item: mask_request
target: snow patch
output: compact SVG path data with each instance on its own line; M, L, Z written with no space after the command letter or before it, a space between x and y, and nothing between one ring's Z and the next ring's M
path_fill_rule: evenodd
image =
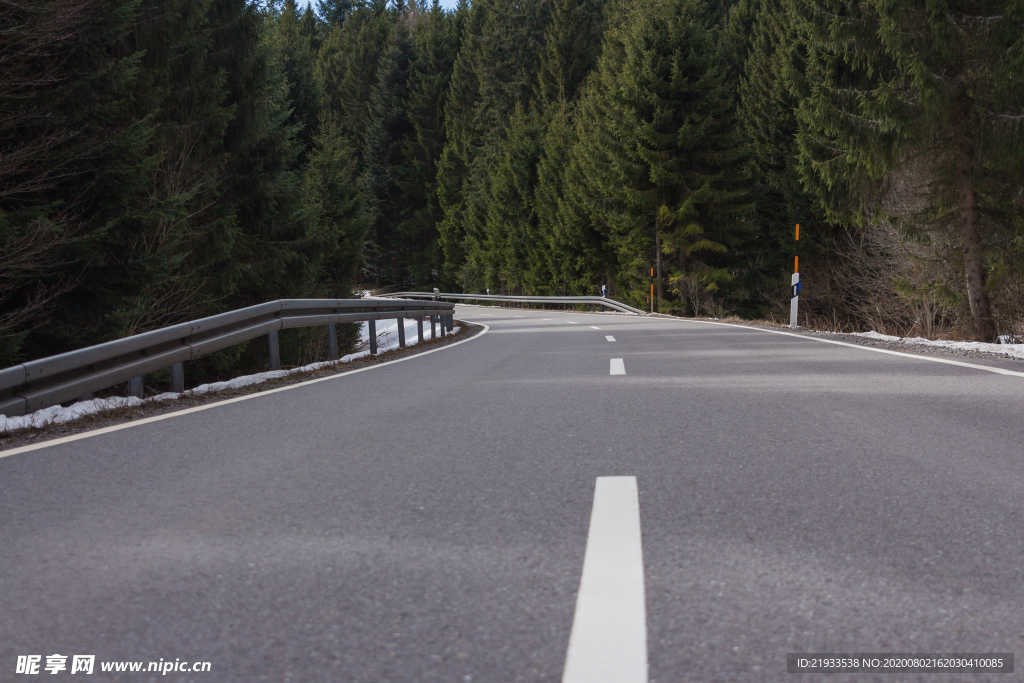
M363 322L360 327L358 343L361 350L345 356L336 361L323 361L292 369L272 371L237 377L226 381L203 384L182 393L168 392L144 399L133 397L110 397L77 402L67 407L52 406L24 416L10 417L0 415L0 434L26 428L41 428L49 425L70 422L86 416L105 411L197 396L254 385L300 373L316 371L350 362L371 355L368 348L369 322ZM377 320L378 354L398 348L398 320ZM406 346L413 346L418 343L416 320L405 320ZM429 321L424 326L425 339L429 339ZM458 332L460 328L456 326L451 334Z
M0 416L0 433L26 428L39 428L52 424L66 423L93 414L113 409L143 405L146 401L133 396L131 397L117 397L94 399L78 402L68 407L54 406L46 408L24 416L10 417Z
M940 340L932 340L920 337L907 338L881 334L875 331L863 333L852 333L853 335L876 340L907 345L914 345L980 352L1020 359L1024 359L1024 344L1018 344L1008 343L1014 340L1008 336L1000 339L1000 343L964 342Z

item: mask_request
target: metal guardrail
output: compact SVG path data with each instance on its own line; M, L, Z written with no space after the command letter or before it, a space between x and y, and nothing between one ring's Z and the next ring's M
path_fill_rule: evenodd
M442 336L453 329L454 304L435 301L393 300L296 299L275 301L164 328L0 370L0 415L16 416L76 399L128 381L130 394L142 396L142 375L171 368L173 392L184 390L184 362L265 335L268 339L271 369L281 369L277 331L284 329L328 325L331 361L338 358L336 324L370 321L370 353L376 353L376 319L417 319L419 339L423 340L423 321L430 317L431 336L435 336L435 324L440 324ZM399 324L399 346L405 347L405 325Z
M411 292L399 292L394 293L377 295L384 297L397 297L407 299L424 298L466 301L489 301L527 303L558 304L584 304L602 306L620 312L642 315L646 312L602 296L515 296L495 295Z

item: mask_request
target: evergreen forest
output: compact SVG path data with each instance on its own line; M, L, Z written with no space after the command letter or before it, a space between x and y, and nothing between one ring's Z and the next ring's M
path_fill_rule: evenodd
M555 295L607 295L626 303L675 315L788 320L796 225L800 223L801 323L822 329L977 339L1024 336L1024 0L463 0L452 10L420 0L269 0L0 0L0 347L0 367L278 298L347 298L364 289ZM264 351L242 345L206 360L198 379L260 364ZM282 336L283 354L293 360L322 358L319 331Z

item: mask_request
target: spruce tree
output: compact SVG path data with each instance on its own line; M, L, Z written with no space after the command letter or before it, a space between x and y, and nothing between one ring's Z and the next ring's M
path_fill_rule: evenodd
M532 287L529 277L531 270L530 258L536 255L537 222L533 204L533 197L536 184L536 167L540 151L540 128L536 115L529 114L520 105L513 113L505 132L505 138L498 145L494 157L486 200L488 210L485 223L483 244L481 244L484 285L503 293L527 293Z
M316 0L317 13L319 17L327 26L329 31L335 26L341 28L345 21L355 8L361 4L358 0Z
M302 157L311 146L320 114L321 95L314 71L315 53L314 40L308 26L304 28L294 0L285 0L275 19L277 51L283 56L285 73L289 88L289 99L292 109L288 124L298 129L298 140L304 151ZM308 7L304 16L313 17Z
M146 179L158 160L152 151L153 120L133 117L130 97L138 91L141 55L123 41L138 17L137 0L84 0L69 5L61 2L11 3L0 4L0 22L5 28L0 47L0 207L0 367L104 340L104 332L89 316L103 313L104 303L82 289L114 257L101 247L112 222L135 214L132 197L146 192Z
M579 86L595 65L605 25L603 16L604 0L555 0L545 34L538 78L539 99L545 108L554 105L558 106L573 100Z
M334 24L325 38L316 61L317 78L324 98L324 106L337 115L342 134L350 140L363 141L370 120L369 111L371 93L377 81L376 70L387 45L392 25L391 18L384 8L361 5L347 15L344 27Z
M370 228L364 262L364 277L379 287L384 284L402 286L407 279L408 247L400 237L398 229L403 212L400 202L407 164L403 154L414 134L414 129L403 106L407 93L412 48L407 22L401 18L391 32L387 47L376 70L377 82L370 93L369 120L364 139L362 188L366 198Z
M600 284L608 284L615 293L615 255L610 233L591 217L587 180L577 149L582 143L573 108L568 104L549 111L537 172L537 185L534 195L538 224L531 260L531 273L536 291L557 295L593 295Z
M447 144L439 166L439 194L445 217L439 228L440 240L445 253L445 276L456 279L462 287L478 289L484 286L482 252L487 214L486 196L493 156L502 137L504 128L516 106L528 103L536 89L536 78L547 7L539 3L521 3L514 0L487 0L473 6L452 79L452 87L446 107Z
M438 238L438 223L441 218L441 210L437 195L437 165L445 144L445 101L459 44L454 18L442 9L438 0L434 0L431 7L412 28L413 55L404 107L415 134L404 139L402 153L406 161L401 198L402 219L398 229L402 243L408 245L407 265L412 282L420 286L437 283L443 260Z
M357 275L357 268L362 259L367 227L364 195L360 189L356 145L342 134L334 114L329 112L324 115L314 140L314 146L304 178L304 198L317 242L322 250L321 272L318 279L320 296L348 298Z
M750 189L755 208L751 219L758 228L755 238L746 244L738 256L745 265L741 278L750 292L769 289L774 281L777 290L788 289L793 266L793 230L800 208L805 229L810 220L815 220L814 230L803 229L801 243L806 256L810 247L821 243L821 232L831 233L835 228L816 218L815 199L804 191L797 168L798 151L795 139L797 123L794 111L799 101L789 89L785 74L793 44L789 14L782 0L745 0L733 8L728 26L722 37L722 54L743 57L739 63L730 60L730 68L738 81L737 106L749 163ZM747 302L745 312L758 315L766 315L765 302L754 298Z
M695 288L703 295L717 293L733 279L731 254L750 234L744 218L749 209L743 190L743 166L728 94L722 82L723 71L710 36L699 17L700 4L686 0L660 0L651 6L636 7L605 44L593 84L581 100L576 155L592 219L610 232L618 254L618 283L633 301L643 302L651 266L660 265L661 254L673 257L663 270L677 292L692 308Z
M891 221L912 238L935 242L950 239L958 248L947 256L958 261L963 269L967 301L978 340L994 341L998 332L989 296L990 277L1007 245L1014 241L1014 202L1024 184L1019 162L1024 138L1024 50L1024 10L1019 3L980 1L964 5L941 0L904 2L817 0L800 0L794 4L797 34L805 52L793 67L797 95L802 178L816 194L832 220Z

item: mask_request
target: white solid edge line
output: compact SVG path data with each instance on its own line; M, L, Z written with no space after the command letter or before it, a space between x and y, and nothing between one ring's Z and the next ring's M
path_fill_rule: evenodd
M747 330L753 332L763 332L793 337L805 340L837 345L862 350L932 362L963 367L1011 376L1024 377L1024 372L1016 371L941 358L879 348L834 340L820 338L789 332L721 322L686 319L673 320L661 318L654 319L669 322L677 322L727 326Z
M646 683L648 679L647 644L643 560L637 482L634 476L597 477L583 568L562 679L563 683Z
M24 453L104 434L215 408L226 405L253 399L326 381L337 379L425 356L440 351L446 350L479 338L489 331L489 325L478 323L485 329L467 339L426 351L390 361L306 381L253 394L217 401L204 405L102 428L26 446L0 451L0 459Z
M605 337L608 342L615 342L616 340L614 336L610 335L606 335L606 337Z
M612 358L610 361L610 375L626 375L623 358Z

